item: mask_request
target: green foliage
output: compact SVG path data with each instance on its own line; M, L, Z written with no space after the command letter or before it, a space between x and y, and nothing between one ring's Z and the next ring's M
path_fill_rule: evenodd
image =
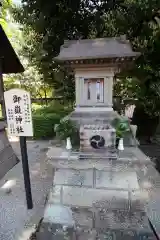
M8 28L7 18L9 13L10 7L11 9L12 1L10 0L4 0L0 3L2 3L2 6L0 8L1 12L0 10L0 23L6 32L9 33Z
M59 102L53 102L46 106L33 106L32 110L33 116L34 135L35 140L36 139L43 138L51 138L55 136L55 125L59 123L61 119L70 113L71 109L66 108L58 103Z
M116 134L117 138L124 138L125 134L130 131L130 127L128 119L127 119L123 117L119 118L117 118L113 120L113 126L114 126L116 130Z
M62 119L64 120L61 120L59 124L55 127L57 128L55 129L58 135L62 140L66 140L66 138L70 137L70 138L74 135L76 130L76 126L74 126L74 125L71 121L67 119Z
M133 99L137 98L137 93L139 89L139 83L138 79L134 78L130 78L126 77L127 78L122 78L118 79L117 77L115 84L114 82L114 95L118 97L123 97L123 101L125 99Z
M57 124L60 120L61 116L54 113L48 113L50 114L37 115L33 115L33 119L34 137L36 139L38 139L43 138L41 139L49 138L53 138L55 136L55 132L54 130L55 124Z
M34 37L32 33L32 31L26 31L26 29L23 30L22 26L19 24L15 23L11 9L10 7L9 10L10 10L7 15L8 8L7 10L6 8L6 21L7 25L5 29L6 32L7 30L7 35L9 39L21 61L25 69L25 72L20 74L12 74L4 76L4 80L5 90L8 90L15 87L18 88L22 88L30 92L32 98L39 98L52 97L53 91L53 87L43 81L43 74L40 73L38 66L32 58L32 56L30 56L33 51L33 49L26 48L29 44L29 40L28 39L32 40L36 42ZM41 53L38 48L37 52L38 50L40 55Z
M132 71L123 73L123 77L127 75L132 78L136 79L136 87L133 81L130 84L126 78L127 84L122 81L126 96L128 89L134 92L133 97L138 98L139 102L150 116L155 115L160 115L160 106L159 102L160 90L159 84L160 74L160 22L160 1L150 0L146 0L142 1L138 0L102 0L98 1L94 0L87 0L81 1L77 0L65 1L61 0L55 1L46 0L46 1L37 0L33 1L29 0L22 0L22 7L19 9L15 9L15 14L16 18L23 26L26 33L26 38L25 51L29 57L35 64L42 75L45 82L52 84L56 90L56 94L60 96L64 96L64 100L74 100L74 80L63 67L56 64L54 58L59 52L61 46L66 39L72 39L117 36L121 34L126 34L134 49L142 53L141 57L136 62L136 64ZM119 94L123 95L124 91L120 90Z
M69 136L74 147L75 146L79 145L80 142L79 137L79 132L76 126L71 120L67 119L62 119L58 125L57 125L55 130L58 136L62 140L66 140Z
M65 106L61 105L58 101L52 101L51 103L46 106L40 106L35 108L35 110L33 107L33 113L41 115L44 115L49 113L53 113L53 112L60 115L62 117L66 116L68 114L73 110L67 106Z
M41 0L32 1L30 0L22 0L22 7L14 9L15 18L23 25L24 31L26 34L26 43L24 48L32 61L38 68L43 77L44 81L48 83L54 87L56 96L63 96L65 101L75 101L75 85L73 76L69 75L65 69L54 61L54 57L59 53L60 47L66 39L70 39L87 38L96 34L98 37L97 29L102 21L100 16L114 7L113 1L117 7L119 1L115 1L111 0L106 2L105 0L101 1L89 0L81 1L77 0L65 1L62 0L54 1L47 0L42 2Z
M150 116L156 116L160 115L160 106L159 102L160 90L159 86L160 82L159 78L160 66L160 59L159 55L160 47L160 11L159 13L160 5L160 1L149 0L141 1L135 0L129 1L125 0L118 8L113 11L109 13L111 18L113 19L114 25L117 30L117 34L127 34L127 36L130 40L135 51L139 51L142 53L141 57L136 61L136 65L130 72L126 72L125 74L136 78L136 88L133 88L134 95L138 100L139 104L144 108L146 113ZM126 85L126 93L128 89Z

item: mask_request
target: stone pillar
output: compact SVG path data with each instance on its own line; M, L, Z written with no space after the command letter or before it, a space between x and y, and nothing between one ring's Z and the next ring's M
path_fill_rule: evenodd
M106 105L110 107L112 107L113 104L112 104L113 88L113 77L105 77L104 82L104 105Z
M108 78L106 78L108 77L104 78L104 105L108 105Z
M113 76L112 76L108 78L108 103L112 108L113 104Z
M76 98L76 106L79 106L80 104L80 93L81 95L80 90L80 81L79 77L76 77L75 80L75 84Z
M84 93L85 92L84 85L84 78L83 77L79 77L79 90L78 90L80 94L80 105L83 105L85 101L84 96L85 98Z
M85 92L84 83L84 79L81 77L76 77L75 80L76 90L75 88L76 92L76 106L79 107L79 105L84 105L86 103Z

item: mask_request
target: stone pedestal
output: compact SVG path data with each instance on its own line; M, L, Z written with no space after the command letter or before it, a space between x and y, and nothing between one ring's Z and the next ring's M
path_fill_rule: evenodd
M115 147L116 139L116 134L115 130L111 125L107 124L100 125L96 124L94 125L88 124L90 125L81 125L80 128L80 144L81 150L83 150L87 149L91 151L94 149L98 150L99 149L104 149L108 147Z
M113 132L115 131L113 125L112 127L112 123L115 118L119 118L120 116L117 112L113 111L85 111L83 112L73 111L67 118L71 119L74 123L76 123L78 130L79 128L82 133L85 127L94 126L96 133L96 130L100 130L99 128L103 129L102 130L103 131L105 135L105 132ZM138 144L138 143L134 135L130 132L126 134L124 138L124 146L137 146ZM102 128L106 128L106 126L110 126L108 127L112 130L110 131L104 131L106 130ZM111 140L109 140L107 136L106 136L110 143ZM83 139L83 137L81 134L81 139ZM113 140L113 136L109 138L112 139ZM88 139L86 144L88 145Z

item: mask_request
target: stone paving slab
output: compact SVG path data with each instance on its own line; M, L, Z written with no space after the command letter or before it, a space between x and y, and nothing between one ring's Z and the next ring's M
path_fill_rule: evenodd
M139 189L139 185L137 180L137 176L136 172L117 172L111 171L109 172L105 171L101 171L97 170L96 173L96 188L106 188L117 189L115 188L124 189Z
M98 239L98 234L96 230L97 229L91 229L86 227L86 228L81 229L77 229L76 234L77 240L94 240Z
M118 172L110 171L103 171L91 169L85 170L65 169L57 169L55 173L54 179L53 182L54 185L65 185L80 186L93 187L94 183L96 188L125 189L139 189L138 181L137 180L137 176L135 172L128 172L124 171Z
M125 229L125 230L129 229L139 231L151 231L151 230L148 223L148 219L146 215L145 211L119 210L120 209L115 210L103 208L94 208L90 209L78 208L75 211L75 208L71 208L73 213L73 218L75 222L76 226L83 227L88 227L91 229L95 227L98 231L108 229Z
M132 172L133 170L137 171L141 168L142 170L144 167L143 165L139 166L139 164L133 164L131 161L130 163L124 162L122 163L114 161L109 161L103 160L99 161L97 158L97 160L93 159L95 160L71 160L67 161L66 159L60 159L59 161L55 160L50 160L48 159L49 164L50 164L54 167L52 168L63 169L72 169L83 170L92 169L94 168L98 170L115 171L119 172L120 171L124 171L128 172L128 171Z
M143 191L141 190L128 192L128 191L105 189L99 189L89 188L79 187L59 186L55 186L50 193L48 200L49 205L50 204L63 204L69 206L82 207L89 208L94 207L99 208L126 209L124 210L131 208L135 210L139 210L140 211L144 209L144 204L148 202L149 195L148 191Z
M137 231L151 231L148 224L148 220L146 216L145 212L125 211L118 210L109 211L111 210L102 209L101 211L97 211L96 214L95 220L95 225L96 229L107 230L107 228L114 229L122 229L127 230L129 229Z
M76 226L84 227L88 227L92 229L93 225L93 212L91 208L83 208L75 207L71 207L72 212L74 221L75 221Z
M44 217L42 221L39 229L36 235L37 235L37 240L45 240L43 239L52 240L54 239L59 240L71 240L74 238L75 226L75 222L73 218L72 211L70 207L67 207L63 205L49 204L48 204L45 209L44 213Z
M114 208L127 209L128 207L128 192L126 191L107 190L99 189L88 188L80 187L60 186L55 186L48 200L48 203L60 203L69 206L76 206L90 208L88 207L93 207L93 205L95 205L99 206L99 207L105 203L106 204L108 208Z
M135 229L123 229L125 228L117 229L113 229L107 228L99 230L98 230L94 228L90 228L84 227L85 228L77 227L74 232L74 230L72 229L67 229L65 232L64 229L57 225L54 229L50 226L46 226L47 229L44 228L43 231L38 232L37 236L37 240L45 240L43 239L52 240L102 240L107 240L105 239L112 240L141 240L145 239L150 240L156 240L156 238L152 232L153 231L147 230L142 230L138 231ZM59 229L58 230L58 231L55 230Z
M136 172L129 172L123 171L119 172L111 171L103 171L92 169L84 170L64 169L57 169L54 176L53 185L62 185L81 186L92 187L99 188L121 189L139 189L139 184L138 184Z
M73 228L69 228L64 230L62 226L57 224L53 225L55 226L50 226L49 224L45 224L44 226L43 224L43 228L41 227L39 232L36 233L36 240L76 240L75 235L74 229Z
M72 212L70 208L62 205L48 204L46 207L44 212L43 223L58 224L60 224L73 227L75 223L74 223L72 215Z
M93 171L92 169L88 170L83 170L65 169L57 169L55 173L54 179L53 181L53 185L64 185L81 186L92 187L93 185Z
M146 240L144 239L151 240L156 240L156 238L153 234L152 232L142 233L138 233L135 231L127 230L129 231L124 231L124 229L119 230L115 230L111 229L113 230L107 229L109 230L104 233L100 233L98 237L98 240L107 240L105 239L114 240ZM86 240L88 239L83 239Z

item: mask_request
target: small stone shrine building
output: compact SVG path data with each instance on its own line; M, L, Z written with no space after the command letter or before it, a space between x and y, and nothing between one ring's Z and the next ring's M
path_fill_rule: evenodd
M54 170L54 174L53 185L48 197L43 219L37 232L37 240L51 239L72 240L106 240L104 239L131 240L150 239L154 240L155 236L149 224L148 217L154 226L158 227L153 220L153 205L157 192L159 195L158 186L160 182L159 175L156 171L153 164L148 157L144 155L134 142L131 144L128 140L134 140L133 135L126 139L126 145L123 151L116 151L114 143L115 139L115 130L112 123L113 119L119 116L112 108L112 98L113 80L116 73L120 71L123 67L128 67L139 55L139 53L133 52L129 43L123 36L119 38L113 38L89 40L66 41L61 50L57 60L62 61L66 66L74 69L76 86L76 106L74 111L70 114L70 118L76 122L80 126L81 142L81 150L76 152L74 150L68 151L63 146L58 148L52 147L48 150L47 157Z
M114 130L111 125L112 120L118 117L117 113L113 111L113 87L115 74L119 73L124 68L128 68L141 53L133 52L130 44L125 36L115 38L109 38L81 40L65 41L64 45L61 47L59 56L55 58L64 64L67 68L71 68L74 70L76 91L76 103L75 110L70 114L70 118L80 124L81 142L81 147L90 147L90 142L89 140L92 136L94 130L100 130L99 135L103 136L105 140L105 146L108 147L114 144L113 141ZM129 139L126 136L125 143L133 145L137 143L129 135Z
M75 76L76 92L76 106L74 114L73 112L73 117L78 116L81 112L81 114L91 112L96 114L98 112L109 112L113 111L112 95L113 83L115 74L119 72L122 68L126 67L138 57L141 53L133 52L130 44L128 40L124 36L117 38L109 38L95 39L91 40L65 41L64 45L61 48L59 56L56 59L63 62L65 65L74 69Z

